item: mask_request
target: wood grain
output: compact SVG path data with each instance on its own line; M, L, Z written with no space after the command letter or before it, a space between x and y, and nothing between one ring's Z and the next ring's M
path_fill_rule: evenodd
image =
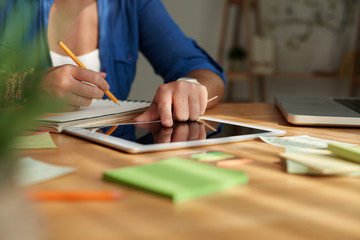
M77 173L30 187L28 189L75 190L94 189L111 189L122 190L127 193L124 199L114 202L43 202L34 204L42 221L47 239L58 240L86 239L149 240L169 239L173 240L252 239L282 239L286 240L309 239L360 239L360 185L358 178L336 177L315 177L286 174L277 154L284 151L281 147L269 145L259 140L191 149L211 149L224 151L255 160L252 164L238 166L234 168L246 172L250 180L248 184L208 196L175 205L168 199L120 185L109 183L102 180L102 173L107 170L121 167L151 163L170 156L188 151L189 149L142 154L128 154L64 134L51 134L58 148L50 150L29 150L21 153L25 156L30 156L45 162L60 165L78 167ZM225 103L207 111L206 116L220 118L286 130L287 136L304 135L360 144L360 129L353 128L307 127L296 127L288 124L273 104L255 103Z

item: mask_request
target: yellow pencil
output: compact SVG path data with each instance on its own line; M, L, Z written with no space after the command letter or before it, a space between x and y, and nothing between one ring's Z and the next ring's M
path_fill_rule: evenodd
M200 119L196 120L200 123L201 123L205 126L207 127L213 131L217 131L217 130L205 121L202 119Z
M73 61L79 66L85 69L87 69L83 63L77 58L65 44L61 41L59 41L58 44ZM119 104L119 102L117 98L108 90L104 91L104 92L114 103Z
M115 125L111 127L105 134L107 135L111 135L118 127L118 125Z
M217 95L213 97L209 99L208 99L207 103L208 103L213 100L215 100L218 96Z

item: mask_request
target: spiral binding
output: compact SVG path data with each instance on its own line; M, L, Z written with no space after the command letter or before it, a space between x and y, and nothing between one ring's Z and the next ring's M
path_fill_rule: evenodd
M143 103L151 103L151 101L143 100L133 100L129 99L127 100L120 100L120 102L133 102L138 103L136 102Z
M121 102L123 103L127 102L138 103L149 103L150 105L151 101L145 100L133 100L129 99L127 100L119 100L120 104ZM113 100L107 99L95 99L92 101L103 101L110 102Z

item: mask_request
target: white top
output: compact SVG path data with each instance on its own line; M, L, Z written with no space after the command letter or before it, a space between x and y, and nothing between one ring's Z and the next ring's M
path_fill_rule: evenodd
M98 72L100 72L100 64L99 51L100 50L96 49L95 50L86 54L76 57L89 69ZM77 64L68 56L61 55L50 50L50 54L53 66L59 66L67 64L69 64L77 66Z

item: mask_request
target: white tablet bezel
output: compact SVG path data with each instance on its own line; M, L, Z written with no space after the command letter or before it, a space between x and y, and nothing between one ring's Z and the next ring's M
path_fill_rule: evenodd
M287 131L283 130L275 129L248 124L238 122L219 119L215 118L205 117L201 117L201 119L213 121L247 127L267 131L269 132L264 133L260 133L227 137L199 140L184 142L178 142L150 144L146 145L141 144L127 140L114 137L100 133L91 131L92 130L81 127L73 127L65 128L63 132L82 138L107 146L124 151L130 153L137 153L159 151L204 146L211 145L228 143L240 141L249 140L257 138L261 136L266 136L285 135ZM122 123L117 125L123 125Z

